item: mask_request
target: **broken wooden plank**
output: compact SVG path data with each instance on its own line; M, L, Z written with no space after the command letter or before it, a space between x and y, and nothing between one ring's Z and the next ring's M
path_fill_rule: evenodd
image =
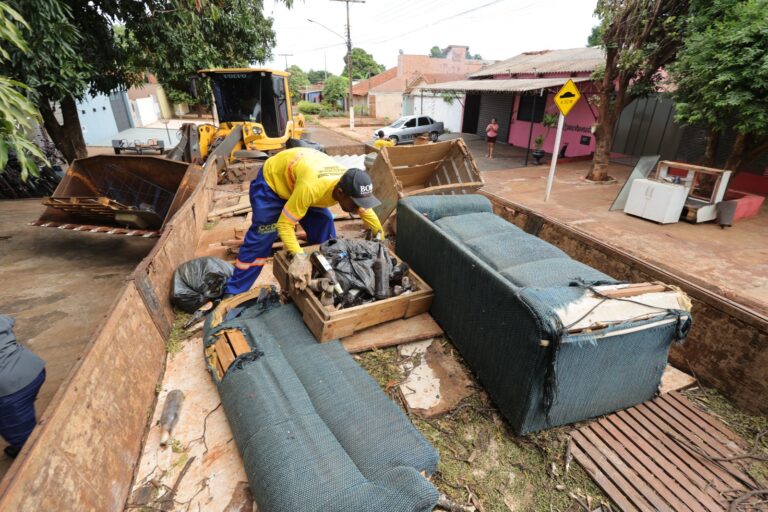
M389 347L426 339L442 336L443 331L428 312L408 318L394 320L362 330L350 336L341 339L341 343L349 353L356 353L381 348Z
M605 290L598 287L596 288L600 296L611 298L622 298L640 295L648 293L657 293L666 291L670 288L661 283L656 282L652 283L640 283L630 284L613 289Z
M665 394L670 392L689 388L696 384L696 379L693 377L679 370L668 364L662 376L659 391L660 394Z

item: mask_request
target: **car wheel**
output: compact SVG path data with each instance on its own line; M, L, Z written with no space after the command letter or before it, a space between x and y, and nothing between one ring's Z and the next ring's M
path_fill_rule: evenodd
M121 151L119 148L113 148L116 155L120 155Z
M430 133L430 138L432 142L437 142L438 140L439 135L438 132L434 131Z
M395 146L398 145L399 141L399 139L398 137L393 135L394 136L390 136L390 140L394 143Z

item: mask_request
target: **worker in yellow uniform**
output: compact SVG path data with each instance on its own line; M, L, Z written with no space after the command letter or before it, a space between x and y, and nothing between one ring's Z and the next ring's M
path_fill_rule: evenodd
M385 134L383 130L379 130L377 134L379 138L375 140L373 144L376 149L380 150L385 147L390 147L394 146L394 142L390 139L386 138Z
M288 271L297 287L303 289L308 285L311 278L311 263L299 244L295 232L295 224L300 223L306 232L308 244L322 243L336 236L333 215L327 208L338 203L345 212L358 214L374 236L383 234L381 223L372 208L380 203L373 194L373 185L367 173L360 169L345 169L329 156L319 151L308 148L291 148L267 159L255 180L251 181L249 194L252 210L252 223L239 251L234 273L228 281L224 291L225 295L238 294L249 290L257 278L271 252L271 248L278 234L292 258Z

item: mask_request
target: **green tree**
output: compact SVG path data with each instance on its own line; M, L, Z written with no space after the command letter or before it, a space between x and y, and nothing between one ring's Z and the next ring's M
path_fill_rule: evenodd
M348 91L348 79L344 76L329 76L327 80L324 82L323 95L324 101L330 105L336 106L346 98Z
M38 175L38 169L35 158L44 162L45 158L41 149L26 137L27 131L33 129L33 123L39 119L39 114L31 101L23 95L29 90L25 85L10 79L5 76L0 76L0 174L4 171L9 158L9 153L13 152L20 166L22 180L26 180L29 174ZM5 63L12 57L5 46L10 46L22 53L30 50L18 26L28 29L28 25L17 11L8 6L5 2L0 2L0 62Z
M352 76L353 80L361 80L380 73L384 71L385 69L383 65L376 63L372 55L360 48L352 48ZM341 76L348 77L347 62L347 58L346 54L344 60L345 66Z
M290 73L289 80L289 86L292 102L297 103L301 100L303 92L310 83L306 73L297 65L292 65L286 70Z
M601 20L600 28L602 35L601 45L605 50L606 58L604 67L594 73L593 80L597 82L598 93L587 99L597 106L597 120L594 127L595 141L595 151L590 171L587 178L596 181L608 180L607 171L612 143L614 126L623 109L635 99L656 91L662 76L659 70L674 60L675 55L682 39L683 20L687 12L688 0L598 0L595 12Z
M85 156L86 150L78 117L76 102L87 94L109 93L141 83L146 71L153 72L171 95L187 91L190 78L197 69L209 67L242 66L268 59L274 43L272 20L262 15L262 0L8 0L28 21L35 37L29 40L30 52L12 51L9 65L2 68L8 76L28 84L32 89L46 129L67 160ZM60 106L63 123L57 121L54 111L56 105ZM292 0L282 0L290 7Z
M714 165L721 134L731 130L737 134L724 168L738 171L768 151L768 17L768 0L729 0L720 2L700 1L692 3L689 24L690 29L675 63L670 68L670 78L675 87L674 96L677 122L703 125L708 129L707 144L703 165Z
M327 76L332 76L332 74L322 70L310 70L307 74L308 79L311 84L315 84L323 82Z
M588 36L587 45L589 47L602 46L602 40L603 36L602 31L602 25L598 24L592 28L590 35Z
M430 51L430 57L437 58L444 58L445 54L442 49L438 46L433 46Z

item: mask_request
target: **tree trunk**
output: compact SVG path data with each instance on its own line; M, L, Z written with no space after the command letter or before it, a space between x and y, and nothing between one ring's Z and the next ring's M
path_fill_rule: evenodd
M746 169L751 164L765 153L768 151L768 137L764 137L760 140L756 141L746 152L739 167L734 170L738 172Z
M608 174L608 169L613 137L613 130L615 122L614 116L607 113L595 129L595 150L592 161L591 167L586 179L593 181L605 181L609 179Z
M60 101L63 124L59 124L55 116L49 98L41 96L38 106L44 121L44 125L51 138L66 160L71 164L75 159L86 157L87 152L77 111L77 106L74 98L69 96Z
M745 153L747 138L747 134L742 133L738 133L735 140L730 154L724 166L724 169L736 171L741 166Z
M706 146L704 156L700 165L710 167L715 167L717 151L719 146L721 132L710 128L707 133L706 140Z

